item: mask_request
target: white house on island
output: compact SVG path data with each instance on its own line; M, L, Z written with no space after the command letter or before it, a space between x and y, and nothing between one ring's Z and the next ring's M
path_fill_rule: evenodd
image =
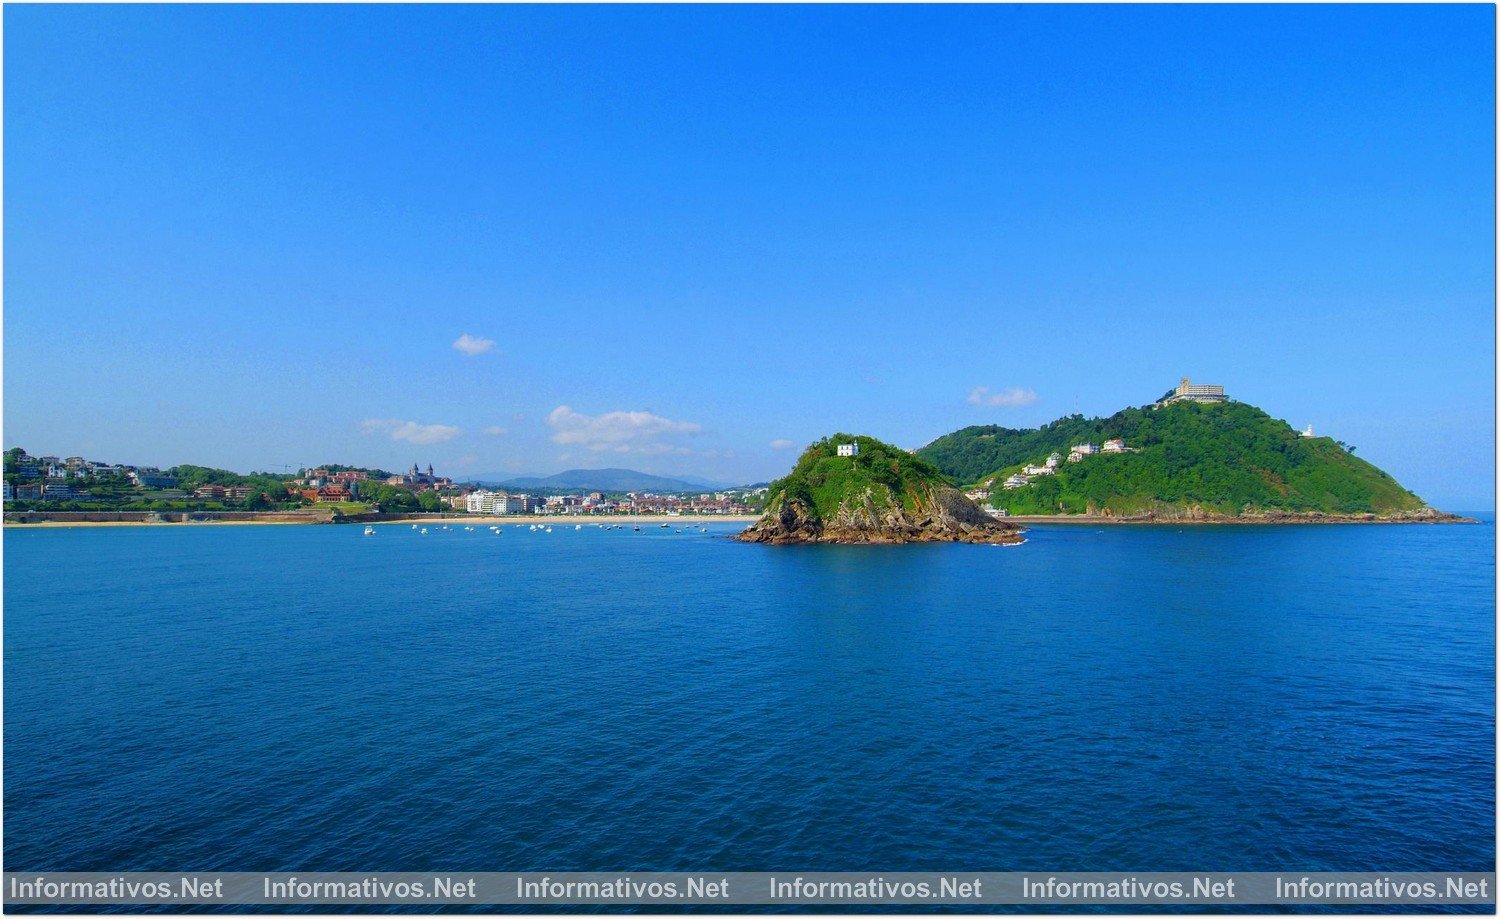
M837 455L850 457L857 456L859 452L859 445L856 443L849 443L847 444L841 444L837 445Z

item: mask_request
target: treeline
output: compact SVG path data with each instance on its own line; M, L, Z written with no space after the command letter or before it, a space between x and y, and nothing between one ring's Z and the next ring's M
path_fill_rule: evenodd
M939 468L927 459L870 437L842 434L837 434L810 445L787 476L772 483L766 496L767 507L781 496L802 503L822 519L832 516L846 498L859 496L869 491L878 497L888 495L891 501L909 511L915 508L914 499L924 487L946 480ZM841 444L857 444L860 452L854 457L838 457L836 448Z

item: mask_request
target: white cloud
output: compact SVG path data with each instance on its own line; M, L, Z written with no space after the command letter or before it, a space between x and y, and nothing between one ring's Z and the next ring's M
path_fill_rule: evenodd
M433 444L452 440L461 433L461 429L455 426L436 424L421 424L417 422L397 419L368 419L360 423L361 430L367 434L382 433L397 441L405 441L415 444Z
M693 422L676 421L645 411L619 411L590 416L576 412L567 406L559 406L548 415L547 424L554 430L550 440L559 444L576 445L592 452L629 453L646 455L687 454L692 452L688 448L669 442L673 438L701 433L701 426Z
M493 436L501 436L509 433L508 429L504 427L496 425L487 427L483 430L483 433Z
M1039 397L1033 390L1014 387L992 392L989 387L981 386L969 390L967 401L973 405L990 406L1015 407L1029 405L1035 403Z
M782 450L794 446L794 442L787 439L777 439L770 442L770 448L776 450Z
M464 333L451 344L453 348L468 356L473 357L491 350L495 344L494 340L474 336Z

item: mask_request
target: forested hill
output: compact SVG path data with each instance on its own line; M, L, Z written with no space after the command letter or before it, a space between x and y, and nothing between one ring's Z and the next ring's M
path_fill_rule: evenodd
M741 541L777 544L823 542L856 543L894 543L940 541L1008 543L1021 541L1016 527L995 519L954 488L935 466L909 452L867 436L837 434L809 445L788 475L770 484L764 515L754 525L735 537Z
M1066 417L1036 429L1011 429L995 426L969 427L940 438L916 452L962 483L980 483L992 489L991 504L1024 514L1103 512L1120 515L1196 508L1211 514L1235 515L1273 511L1389 514L1421 510L1426 505L1382 470L1353 455L1353 449L1326 437L1304 438L1289 425L1246 403L1205 404L1182 402L1157 407L1129 408L1107 418ZM1059 465L1054 473L1030 476L1025 486L1003 489L1002 482L1026 464L1041 464L1050 453L1068 454L1072 445L1122 439L1130 452L1088 455Z

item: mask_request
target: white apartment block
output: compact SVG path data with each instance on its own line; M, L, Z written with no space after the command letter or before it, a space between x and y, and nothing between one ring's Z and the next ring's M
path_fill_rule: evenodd
M470 513L481 513L488 514L507 513L503 509L508 495L503 492L495 492L483 490L477 490L464 496L465 510Z

